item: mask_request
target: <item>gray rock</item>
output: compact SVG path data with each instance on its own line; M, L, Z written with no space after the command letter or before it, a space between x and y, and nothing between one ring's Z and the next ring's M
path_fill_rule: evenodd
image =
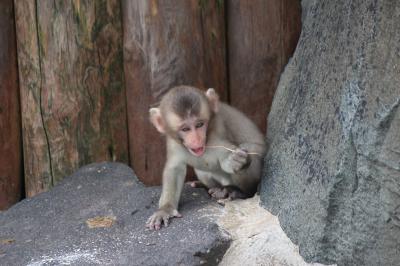
M0 265L197 265L202 264L215 265L229 246L229 240L219 230L211 209L217 210L222 208L209 199L205 190L185 187L181 203L181 212L184 218L172 220L169 228L158 231L148 231L144 226L147 219L157 207L160 191L159 187L148 188L139 183L131 169L122 164L113 163L91 164L81 169L48 192L23 201L6 211L0 214ZM89 228L85 221L96 216L114 217L116 221L110 228Z
M342 265L400 265L400 62L400 1L378 0L341 1L320 0L303 0L303 24L301 36L295 53L281 78L268 119L268 130L267 139L269 150L266 157L261 190L261 199L264 206L278 216L284 230L293 241L299 245L301 255L308 261Z

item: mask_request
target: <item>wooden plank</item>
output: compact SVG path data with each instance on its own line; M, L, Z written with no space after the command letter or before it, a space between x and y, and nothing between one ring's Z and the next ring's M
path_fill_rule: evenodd
M30 197L36 194L47 190L51 187L52 183L50 168L50 162L48 150L48 145L42 119L40 106L41 94L41 83L40 74L39 53L37 37L36 8L34 0L18 1L14 0L17 38L18 62L21 109L22 132L23 144L24 167L26 196Z
M129 145L131 164L139 178L146 184L159 184L165 158L165 151L164 140L156 131L148 120L148 110L151 105L158 102L163 94L173 86L185 84L197 86L203 88L214 87L221 95L222 99L226 98L225 34L224 27L224 1L177 0L173 1L134 1L124 0L123 5L124 41L124 64L127 94L128 121L129 127Z
M6 209L21 198L22 187L22 159L20 109L19 101L17 67L15 29L13 2L12 0L0 1L0 37L0 210Z
M27 47L26 52L38 50L35 57L20 57L22 65L32 65L36 71L34 77L27 77L27 82L35 82L36 97L29 97L30 86L21 81L23 94L22 103L32 111L23 114L24 134L24 148L30 155L25 160L25 166L37 165L41 168L26 172L27 194L31 196L39 192L38 184L46 183L45 190L79 167L92 162L108 160L128 162L126 110L122 57L122 31L120 3L116 0L88 1L69 1L58 0L54 1L37 1L37 6L31 3L32 20L29 24L25 16L27 1L14 1L21 7L18 18L25 27L20 27L19 42L23 44L34 39L33 47ZM30 25L38 25L31 30ZM41 142L40 148L34 146Z
M227 31L229 74L230 102L251 117L262 130L266 131L266 117L269 112L280 75L294 50L300 33L301 21L301 13L300 0L255 0L251 1L237 0L229 0L227 4Z

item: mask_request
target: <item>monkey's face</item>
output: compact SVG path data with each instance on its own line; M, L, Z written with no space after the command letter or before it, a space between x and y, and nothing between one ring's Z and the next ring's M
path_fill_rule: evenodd
M182 141L182 143L188 150L191 154L198 157L203 155L205 151L206 143L206 137L208 122L206 119L202 119L196 116L195 116L184 119L181 122L177 132L179 137Z
M150 108L150 120L160 133L164 134L181 144L193 155L198 157L204 155L207 139L207 130L209 122L212 118L214 113L218 112L218 96L213 89L209 89L206 94L193 87L185 86L172 88L162 99L159 108Z

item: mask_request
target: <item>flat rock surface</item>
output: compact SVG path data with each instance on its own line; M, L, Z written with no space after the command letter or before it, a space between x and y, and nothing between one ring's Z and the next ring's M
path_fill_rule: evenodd
M23 201L4 212L0 212L0 265L183 265L216 264L230 244L217 227L215 216L223 208L210 200L205 190L184 187L180 210L183 218L172 220L167 230L151 231L145 229L145 222L157 207L161 187L144 187L136 178L132 170L123 164L113 163L90 164L65 179L50 191ZM86 221L96 217L107 217L115 223L101 228L90 228Z

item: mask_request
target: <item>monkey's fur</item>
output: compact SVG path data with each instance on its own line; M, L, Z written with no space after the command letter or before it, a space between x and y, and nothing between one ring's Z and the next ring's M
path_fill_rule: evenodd
M167 149L167 160L164 167L163 176L162 194L159 203L159 208L149 219L146 226L152 229L160 230L162 222L167 227L169 218L181 216L178 211L178 205L185 178L187 165L192 165L199 180L208 188L211 195L217 198L249 197L255 193L260 178L263 156L265 152L265 144L263 135L252 121L236 109L220 101L218 96L213 89L209 89L205 94L199 89L188 86L180 86L172 89L161 99L160 108L150 108L150 120L160 133L166 135ZM229 149L219 148L214 146L224 147ZM207 148L212 145L215 148Z

